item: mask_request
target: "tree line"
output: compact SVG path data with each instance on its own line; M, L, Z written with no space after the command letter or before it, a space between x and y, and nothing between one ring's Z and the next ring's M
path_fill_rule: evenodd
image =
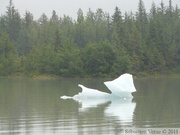
M125 72L129 72L135 74L142 72L151 73L161 73L170 70L180 68L180 8L171 6L173 1L169 0L169 5L167 6L162 2L158 6L153 3L149 12L146 11L143 1L139 0L138 9L136 13L130 12L126 12L122 14L120 9L116 7L112 16L100 9L98 9L94 12L90 9L85 15L80 8L77 13L77 19L74 20L66 14L60 18L54 10L50 19L43 13L39 19L35 20L32 13L27 11L22 18L18 11L14 6L12 0L10 0L5 13L0 16L0 75L24 74L26 75L47 74L70 77L75 77L79 76L83 77L88 76L96 77L115 76Z

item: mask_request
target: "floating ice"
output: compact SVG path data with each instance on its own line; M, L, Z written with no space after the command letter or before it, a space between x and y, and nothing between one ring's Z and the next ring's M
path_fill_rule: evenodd
M112 92L111 94L104 92L99 91L99 90L88 88L80 84L78 86L82 88L82 92L81 92L77 94L72 97L66 96L62 96L59 98L65 99L69 99L71 98L76 100L89 99L101 98L102 99L110 99L116 97L124 98L124 99L128 98L132 98L132 97L131 93L136 91L133 81L132 75L127 73L125 73L116 79L112 81L110 81L104 82L104 83L108 89Z
M104 107L104 113L106 116L111 118L113 116L117 117L120 121L128 122L132 122L133 118L134 111L136 106L136 103L134 103L130 100L132 100L132 96L131 93L136 91L133 81L132 75L127 73L122 75L121 76L114 80L105 82L104 83L108 89L112 92L111 94L99 91L99 90L88 88L80 84L78 86L82 88L82 92L79 93L71 97L69 96L61 96L62 99L73 99L81 104L81 106L78 110L82 113L91 112L88 110L93 108L96 109Z
M92 99L99 98L107 98L111 95L108 93L102 92L98 90L94 89L88 88L80 84L78 86L82 88L82 92L79 93L71 97L69 96L61 96L62 99L70 99L71 98L77 100L87 99L91 99L92 97Z
M110 81L104 82L104 83L109 90L111 91L113 96L115 96L127 98L132 97L131 93L136 91L133 81L132 75L127 73L126 73L122 75L116 79L112 81Z
M90 98L94 98L99 97L97 98L102 97L107 97L111 94L103 92L102 92L98 90L94 89L88 88L80 84L78 86L82 88L82 92L75 96L79 97Z

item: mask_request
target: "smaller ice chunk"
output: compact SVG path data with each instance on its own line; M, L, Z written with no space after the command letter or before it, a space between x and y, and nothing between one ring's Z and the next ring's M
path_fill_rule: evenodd
M75 95L75 97L90 98L97 98L108 97L111 95L108 93L104 92L94 89L88 88L80 84L78 86L82 88L82 92L81 92L77 95Z
M88 88L80 84L77 85L82 88L82 92L80 92L77 94L71 97L69 96L64 96L66 95L59 97L62 99L72 99L76 100L91 99L107 98L111 95L108 93L104 92L94 89Z
M66 95L59 97L62 99L72 99L74 97L68 96L64 96Z

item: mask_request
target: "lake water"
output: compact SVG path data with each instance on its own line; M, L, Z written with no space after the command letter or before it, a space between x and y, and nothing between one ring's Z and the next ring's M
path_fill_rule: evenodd
M137 90L133 99L119 99L107 101L88 100L81 103L71 99L65 100L59 98L63 95L67 95L71 96L82 90L77 86L79 83L88 87L97 89L108 92L108 89L104 86L103 82L112 79L75 79L65 78L50 80L43 80L24 78L6 78L0 77L0 134L10 135L23 134L31 135L54 134L60 134L67 135L71 134L75 135L98 134L106 135L113 134L122 134L123 129L130 127L137 128L176 128L180 127L180 78L138 78L134 79L134 83Z

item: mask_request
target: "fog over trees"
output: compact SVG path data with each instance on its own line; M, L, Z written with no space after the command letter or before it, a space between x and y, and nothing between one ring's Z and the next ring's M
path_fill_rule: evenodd
M125 72L129 72L135 74L142 73L161 73L171 71L180 72L180 10L178 6L174 7L171 0L169 0L169 5L165 5L163 2L159 5L152 3L150 11L146 11L143 1L139 0L138 9L137 13L127 12L123 15L118 7L114 7L114 14L111 16L101 9L97 9L94 13L91 9L85 14L80 8L77 12L77 20L73 20L70 16L66 15L59 17L56 11L52 11L52 16L49 18L43 13L38 20L34 20L33 14L27 11L24 16L20 16L19 12L14 6L12 0L10 0L9 4L5 13L0 16L0 75L6 75L21 74L28 75L47 74L70 77L85 77L87 76L96 77L115 76Z

